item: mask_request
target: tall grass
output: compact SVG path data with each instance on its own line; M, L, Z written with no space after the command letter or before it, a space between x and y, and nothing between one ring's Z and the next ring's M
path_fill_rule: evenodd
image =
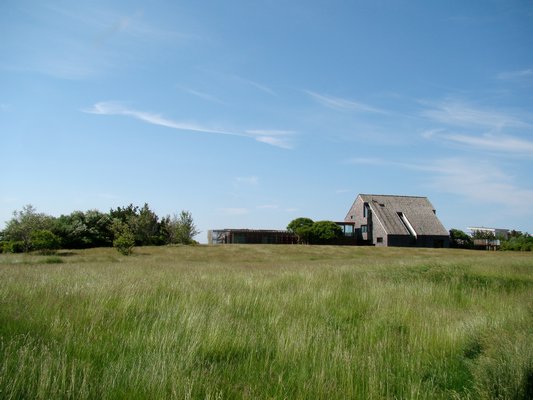
M61 256L62 263L51 263L41 256L0 254L0 398L11 399L89 398L266 399L278 398L305 399L393 399L525 399L533 396L533 255L522 253L492 253L452 250L293 246L201 246L189 247L139 248L133 257L121 257L111 249L94 249Z

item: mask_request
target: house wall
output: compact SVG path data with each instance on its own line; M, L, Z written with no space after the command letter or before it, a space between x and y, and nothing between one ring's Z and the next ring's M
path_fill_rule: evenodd
M374 214L370 210L368 221L370 236L371 243L377 246L391 246L391 236L387 234L382 225Z
M409 235L389 235L388 238L388 246L407 247L412 247L416 246L416 240L413 236Z
M363 200L358 196L350 209L347 214L344 221L354 223L355 230L356 234L356 238L359 242L363 242L368 240L368 234L361 231L361 225L368 225L368 218L365 218L363 214Z
M415 240L415 238L409 235L389 235L388 240L388 246L411 247L441 248L443 247L445 248L449 247L449 236L418 236Z
M416 246L419 247L442 248L442 247L446 248L450 247L450 240L449 236L418 236L416 242Z
M345 222L354 222L357 235L357 240L364 243L365 242L378 246L388 246L388 236L378 219L374 215L369 205L368 210L365 217L364 206L364 201L359 195L348 212L345 218ZM367 232L363 233L361 227L365 225L367 226Z

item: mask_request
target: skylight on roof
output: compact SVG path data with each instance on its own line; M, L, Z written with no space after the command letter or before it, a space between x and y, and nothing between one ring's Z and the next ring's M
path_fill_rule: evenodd
M417 238L417 234L413 227L410 223L406 216L401 212L397 212L397 214L403 224L407 230L410 234L412 236L416 238Z

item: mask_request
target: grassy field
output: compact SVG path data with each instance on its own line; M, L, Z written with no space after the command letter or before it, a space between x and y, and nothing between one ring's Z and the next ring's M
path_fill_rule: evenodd
M125 258L112 249L96 249L61 253L54 256L0 254L0 399L117 399L348 399L524 399L533 397L533 253L355 247L275 246L235 246L137 248L134 255Z

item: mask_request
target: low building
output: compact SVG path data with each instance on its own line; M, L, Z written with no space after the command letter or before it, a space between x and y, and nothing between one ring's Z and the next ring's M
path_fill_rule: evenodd
M358 241L364 243L377 246L431 247L449 247L450 240L448 231L444 227L436 215L436 210L426 197L360 194L356 199L345 217L345 222L353 222Z
M297 236L286 230L270 230L248 229L223 229L219 230L208 230L208 244L296 244L298 240Z
M474 249L485 250L497 250L499 249L501 245L501 241L498 239L474 239L473 242Z

